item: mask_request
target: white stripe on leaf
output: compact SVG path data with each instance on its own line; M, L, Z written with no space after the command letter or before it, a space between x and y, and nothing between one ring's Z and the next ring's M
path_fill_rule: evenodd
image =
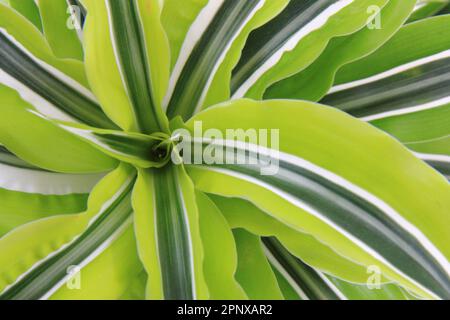
M367 122L385 118L413 113L437 108L445 105L450 104L450 96L443 98L420 105L413 106L396 110L388 111L368 116L360 118L362 120Z
M413 152L419 158L425 161L435 161L439 162L446 163L450 164L450 156L446 155L434 154L429 154Z
M318 175L356 195L362 199L373 205L383 212L397 224L410 234L414 236L433 256L445 270L450 277L450 264L447 259L419 229L408 221L394 209L381 199L340 176L328 170L318 166L302 158L276 150L270 149L262 146L256 145L246 142L229 140L209 139L202 139L202 141L224 146L230 148L235 147L242 150L247 150L251 152L265 156L276 156L280 160L298 167L305 169ZM200 141L194 138L195 143Z
M437 54L420 59L405 64L364 79L354 81L334 86L330 90L327 94L330 94L350 89L378 81L395 75L418 67L423 65L450 57L450 50L446 50Z
M120 228L115 231L108 239L101 244L80 263L77 266L80 271L95 259L107 249L125 232L126 228L132 224L133 218L130 216ZM68 280L72 277L71 273L67 272L67 275L64 277L42 296L39 300L46 300L50 298L56 291L66 284Z
M277 64L282 58L285 53L294 49L300 41L312 32L319 29L325 25L331 17L350 4L355 0L340 0L333 4L323 11L315 18L298 31L282 46L261 66L234 92L232 99L243 98L250 89L259 79L259 78Z
M191 230L190 221L187 209L185 202L183 193L180 187L180 183L178 181L178 174L179 173L175 172L176 180L176 186L179 198L180 198L182 206L184 220L184 224L187 228L187 233L189 240L188 242L190 255L189 256L189 260L191 272L192 288L192 295L194 300L198 299L197 298L196 279L194 260L194 255L193 240Z
M297 293L302 300L310 300L306 293L303 290L279 262L267 248L266 246L263 246L263 249L266 256L275 269L282 275L289 284L293 290Z
M66 243L57 249L58 250L53 251L45 257L35 262L27 271L23 273L1 291L0 290L0 295L6 292L12 287L41 265L41 264L55 256L59 253L63 251L76 241L81 237L83 233L77 235L71 240ZM96 220L100 218L105 211L120 197L133 180L133 177L130 177L120 188L115 194L103 204L98 212L94 215L90 219L87 224L85 230L87 230ZM123 230L124 225L121 226L112 236L101 245L97 248L101 248L102 250L97 249L90 254L86 259L87 263L83 262L83 266L87 265L91 261L108 247L112 242L108 241L115 236L121 236L116 233ZM40 220L48 220L52 219L52 217ZM7 233L4 237L8 236ZM94 256L93 254L97 254ZM63 282L59 284L63 284Z
M183 43L176 63L171 74L168 86L167 94L163 103L163 105L166 110L178 80L184 67L196 45L218 12L225 0L217 0L215 1L209 1L207 5L202 9L188 31Z
M112 10L109 4L109 0L104 0L106 8L108 19L108 25L110 37L115 59L117 69L118 69L122 84L123 89L127 95L128 101L130 106L133 106L129 90L125 76L122 64L120 60L120 56L118 51L117 46L115 35L114 24L113 26ZM133 114L136 121L136 115L133 107L131 110L133 110Z
M328 225L348 239L357 246L401 276L434 298L438 298L436 295L393 265L388 261L379 253L366 244L361 240L345 230L318 211L317 211L310 206L299 199L269 184L247 175L238 173L228 169L205 167L197 167L202 170L206 170L233 177L234 178L251 183L267 190L278 196L284 200L290 203L309 214L317 218ZM305 230L299 230L299 228L288 221L284 221L271 213L271 217L292 228L301 232ZM445 269L448 273L449 266Z
M26 86L21 82L14 78L4 71L0 69L0 83L10 88L15 90L20 96L23 100L27 102L35 108L41 113L53 119L71 122L79 122L79 121L62 111L57 107L49 101L45 99L40 95Z
M376 207L383 212L399 226L415 238L433 257L442 268L446 274L450 276L450 263L438 248L415 226L385 202L374 195L343 178L302 158L279 151L269 149L261 146L239 141L211 139L193 139L194 142L207 142L231 148L236 148L245 150L266 156L272 156L276 153L279 160L286 162L314 173L347 190L363 199ZM436 295L396 268L379 253L368 246L363 242L336 224L327 217L299 199L267 183L250 176L233 171L229 169L206 167L199 167L197 168L213 171L252 183L270 191L292 204L309 213L327 224L336 230L377 259L385 264L432 296ZM278 217L272 216L283 223L295 228L298 228L287 221L281 221Z
M87 98L92 101L96 103L96 98L91 91L82 85L72 78L68 76L56 68L43 61L35 56L25 48L25 47L3 28L0 28L0 32L18 48L29 58L42 68L60 81Z
M318 270L314 268L312 268L317 275L326 283L330 290L332 290L335 295L341 300L348 300L346 296L328 279L327 276Z
M239 36L245 27L255 15L264 5L266 0L260 0L243 22L233 36L231 37L219 58L215 61L214 66L203 89L200 99L197 102L196 107L193 113L197 113L202 106L208 93L208 90L212 82L217 71L226 57L227 54L234 42ZM171 98L176 86L178 80L183 70L185 64L189 58L191 52L185 51L183 46L180 55L182 55L181 60L179 58L175 67L174 72L169 81L168 91L163 104L164 110L167 110ZM198 19L197 19L193 26L188 33L188 37L191 31L199 34L200 30L204 23ZM205 13L206 19L213 19L214 16L210 17L211 13L216 10L215 5L211 4L210 8L206 8L209 4L205 8ZM192 43L192 39L188 41L186 50L190 49L191 46L196 47ZM196 35L192 35L190 38L195 39ZM198 42L201 37L195 40ZM212 4L215 1L210 1ZM198 20L198 25L195 24ZM184 61L183 64L180 62Z
M105 174L88 174L84 175L76 174L66 174L35 170L15 167L3 164L0 164L0 187L8 190L29 193L49 195L57 195L82 194L89 193L104 175Z

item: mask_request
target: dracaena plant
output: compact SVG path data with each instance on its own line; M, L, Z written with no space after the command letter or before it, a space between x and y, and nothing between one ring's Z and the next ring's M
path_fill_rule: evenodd
M405 0L88 0L11 0L0 3L0 298L7 299L429 299L450 298L450 190L448 182L450 145L450 16L445 14L444 2ZM248 142L249 135L229 140L227 130L278 130L277 145ZM180 146L193 146L192 158L210 152L216 160L238 157L262 161L189 161ZM194 134L197 125L216 134L205 139ZM267 175L260 172L267 163L277 163L277 169ZM174 134L181 131L192 134L193 140Z

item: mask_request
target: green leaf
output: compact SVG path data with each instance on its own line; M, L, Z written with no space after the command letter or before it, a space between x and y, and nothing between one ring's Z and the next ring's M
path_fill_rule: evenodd
M306 265L301 263L286 251L277 240L268 238L263 240L266 255L273 266L289 280L291 285L295 287L297 292L302 299L307 300L346 300L345 296L333 286L331 282L321 273Z
M39 9L34 0L6 0L7 3L13 8L25 17L32 23L34 24L37 29L42 30L42 23L40 15Z
M287 2L286 0L282 0L280 1L266 1L264 4L245 25L240 32L236 39L232 41L231 46L227 50L226 54L217 61L217 68L212 75L210 82L204 90L206 93L204 97L202 97L196 110L200 110L221 102L225 101L231 97L231 77L233 69L238 62L247 39L253 30L259 27L273 18L286 6ZM188 44L189 39L187 39Z
M278 281L284 281L291 289L297 295L297 299L308 300L406 300L413 299L405 290L393 284L372 283L368 281L371 274L367 274L367 282L363 285L350 283L327 275L307 265L289 254L276 240L265 238L264 242L266 253L273 267L278 273Z
M209 89L219 68L224 63L223 68L216 77L229 77L229 73L237 59L236 54L250 31L279 11L280 7L284 6L285 0L272 3L260 0L236 1L224 0L226 1L210 1L201 11L187 33L179 56L172 72L168 90L164 105L169 118L180 116L186 120L193 114L205 106L205 98L210 102L215 102L213 96L207 97ZM231 61L226 55L231 51L232 52ZM221 90L224 84L219 79ZM215 83L216 87L219 83Z
M153 90L154 101L158 108L162 106L163 99L166 93L169 79L170 52L169 41L162 25L162 8L166 2L161 3L161 1L155 0L139 0L138 4L143 31L145 35L145 40L148 45L147 50L149 68L150 68L149 72L151 77L151 82Z
M450 22L450 16L443 16L428 19L404 26L394 37L378 50L365 58L345 66L338 72L334 86L323 101L347 111L357 116L365 117L369 121L395 115L417 111L446 104L445 100L448 87L447 83L450 45L450 32L447 27ZM352 95L351 102L347 98Z
M450 103L442 106L429 109L417 112L408 113L403 115L394 116L371 121L371 124L387 132L395 137L411 149L420 152L432 153L450 156L450 144L446 143L439 144L434 142L445 141L450 135ZM423 148L426 144L428 148Z
M80 212L86 210L87 197L87 193L60 195L44 195L36 193L11 191L5 188L0 188L0 196L2 200L0 207L0 238L15 228L30 222L40 219L59 214L68 214Z
M372 289L368 289L366 285L357 285L340 280L332 277L328 277L329 279L340 292L345 295L348 300L418 300L404 289L392 283L388 284L381 285Z
M337 75L336 84L323 101L369 121L374 125L394 136L414 151L425 154L419 156L444 173L448 174L448 160L441 160L439 155L450 155L448 115L449 105L448 92L449 88L448 73L450 62L450 34L448 30L449 16L441 16L423 20L405 26L388 42L372 54L341 69Z
M420 20L432 16L439 13L449 5L449 0L419 0L416 5L414 11L408 20L408 23Z
M401 115L378 119L371 122L374 125L397 138L409 148L415 152L416 156L425 161L448 178L450 177L450 104L417 112L408 113Z
M82 61L83 59L83 50L75 28L71 28L68 22L69 22L71 18L67 0L37 0L40 16L42 20L43 32L56 57L61 58L67 58L76 59Z
M143 268L138 256L136 248L136 240L134 234L133 227L130 225L115 241L90 263L81 270L78 274L72 275L74 278L55 292L50 298L52 300L107 300L130 299L143 299L145 295L145 277L141 276L143 272ZM77 276L79 276L79 287L73 287L70 282L75 282Z
M416 0L395 0L389 2L379 13L381 28L366 26L357 32L350 35L336 38L331 40L327 47L320 56L307 68L301 72L277 83L268 89L264 97L267 98L282 98L301 99L313 101L317 101L324 96L333 83L334 78L336 73L339 68L348 63L358 59L374 51L390 38L402 25L408 17L414 6Z
M343 66L337 73L334 85L339 85L370 77L409 63L444 52L449 49L450 32L447 27L450 22L450 16L439 16L403 26L395 35L380 48L371 54L363 58Z
M360 82L345 84L341 86L336 86L322 102L334 106L366 121L371 121L393 116L426 110L446 105L450 102L447 94L449 86L450 50L441 53L423 60L391 70Z
M450 181L450 157L437 154L432 154L432 151L434 152L437 149L434 144L430 143L425 143L419 146L414 144L414 148L417 149L423 148L425 153L416 153L416 156L426 162L442 174ZM450 136L435 142L443 145L441 149L446 148L447 155L448 154L450 143ZM430 151L429 149L434 149Z
M51 217L27 224L13 231L0 239L0 292L0 299L36 299L47 298L63 285L68 278L68 267L75 266L82 268L89 263L104 250L118 237L125 231L130 222L131 214L130 193L134 178L134 171L129 167L121 166L102 180L94 189L89 199L88 210L80 214Z
M16 227L32 221L58 214L74 213L86 211L87 199L88 194L96 183L102 178L103 174L81 175L77 175L61 174L42 170L32 166L21 160L2 147L0 150L0 169L2 173L0 180L0 196L2 200L0 206L0 237L1 237Z
M0 22L1 34L9 39L19 46L21 50L26 52L26 55L33 56L35 60L40 60L40 66L51 73L56 73L55 68L61 73L69 77L85 88L89 87L84 70L84 66L82 62L69 59L57 59L54 55L43 34L30 22L16 11L5 5L0 3Z
M448 91L450 87L449 75L450 65L450 33L448 28L450 16L441 16L423 20L404 26L395 36L379 49L367 57L343 67L337 75L335 86L322 101L360 117L397 138L411 149L420 153L419 157L427 161L443 173L448 174L448 160L439 155L450 155L450 145L448 138L450 134L448 121L449 101Z
M278 284L283 295L285 300L303 300L300 296L298 292L296 290L288 281L277 269L272 266L273 271L277 279L278 283Z
M258 237L242 229L237 229L233 231L236 243L238 255L238 267L236 275L236 278L248 296L252 300L282 300L283 296L278 285L276 278L264 254L261 241Z
M18 91L24 99L30 103L42 113L50 117L62 120L79 121L95 126L101 127L114 128L114 124L106 117L96 102L95 98L88 89L87 83L82 62L68 59L57 59L53 54L44 37L31 23L10 8L0 4L0 54L2 58L0 62L0 83Z
M149 1L141 0L132 2L123 0L102 2L90 0L85 2L89 14L84 28L85 44L86 68L92 89L98 98L105 112L125 131L139 131L145 133L160 131L166 132L168 128L167 120L160 107L161 92L165 89L164 77L169 75L164 69L167 58L162 50L165 43L155 41L163 39L162 30L147 30L153 24L158 24L150 19L159 19L160 11L159 2L155 0ZM143 11L153 14L144 19ZM156 8L148 11L148 6ZM151 32L160 33L155 36ZM162 58L160 62L155 59ZM116 88L111 92L111 87Z
M185 173L183 168L169 165L159 170L139 170L139 175L133 193L133 206L135 213L135 230L138 243L138 251L148 276L146 295L151 299L206 299L209 295L203 272L203 252L199 227L198 209L195 200L195 193L192 183Z
M59 121L60 122L53 121L57 126L75 135L85 141L105 154L124 162L132 164L142 168L160 168L167 164L171 158L172 142L169 135L161 133L155 133L150 135L146 135L138 133L128 133L121 131L100 129L82 125L78 125Z
M374 7L381 8L388 4L387 0L371 0L335 1L331 0L309 1L296 0L291 2L282 14L253 33L244 49L241 60L234 71L232 82L232 98L246 97L253 98L262 98L267 87L276 82L298 73L312 63L322 52L332 38L353 33L365 26L373 14L369 9Z
M164 2L161 17L161 21L169 42L171 60L170 58L171 71L177 61L177 60L189 29L198 15L208 2L208 0L185 0L182 7L179 5L179 1L175 0L166 0Z
M199 190L224 196L245 198L287 225L298 230L312 235L342 255L365 266L377 265L386 277L398 282L419 294L431 297L448 297L450 284L448 260L450 249L446 229L450 218L447 211L450 189L446 180L415 157L392 138L368 125L330 108L306 102L276 100L264 102L240 100L221 105L200 114L187 123L188 129L193 130L195 122L202 122L204 130L214 128L222 135L212 140L203 140L204 144L223 149L225 144L234 153L247 151L251 159L263 157L263 163L270 162L272 171L262 171L263 164L258 160L256 165L220 164L189 166L189 172ZM226 130L257 129L279 128L279 151L261 148L254 144L235 143L236 136L223 141ZM236 139L248 139L248 134ZM428 201L419 201L425 196ZM383 163L379 159L389 159Z
M220 211L210 199L204 194L200 192L196 192L196 198L199 214L200 230L204 252L204 266L205 279L210 294L209 298L213 300L242 300L247 298L245 293L236 281L234 277L237 266L237 255L233 235L230 227Z
M2 115L0 118L0 143L7 147L13 153L32 164L49 170L68 173L79 173L102 172L107 171L117 166L117 162L88 144L43 118L33 108L20 98L17 92L0 84L0 94L2 106Z
M9 165L15 167L27 169L35 169L42 170L42 169L27 162L19 158L7 149L7 148L0 144L0 163L7 165Z
M226 198L215 195L210 195L211 198L221 211L232 228L242 228L254 234L264 237L276 237L292 254L318 269L356 283L362 283L366 282L367 276L366 268L353 262L338 254L330 248L310 235L298 231L279 221L247 201L236 198Z

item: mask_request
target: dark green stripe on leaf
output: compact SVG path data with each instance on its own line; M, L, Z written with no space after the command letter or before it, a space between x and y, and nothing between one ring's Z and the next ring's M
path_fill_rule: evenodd
M167 112L170 118L177 116L181 116L186 120L193 114L201 102L202 95L218 61L231 41L258 4L261 0L225 0L218 12L193 50L184 66L178 79L170 100L168 106Z
M48 257L33 269L27 273L0 295L0 300L33 300L40 299L57 286L62 284L68 275L68 268L72 266L79 266L115 234L131 216L132 211L131 204L131 189L134 183L130 182L126 188L95 220L78 238L56 254Z
M28 169L42 171L46 171L44 170L32 165L19 158L3 146L0 146L0 163L18 168Z
M164 131L167 129L152 95L151 77L149 73L150 67L147 60L146 46L144 35L140 21L139 12L137 1L119 0L108 0L109 11L110 11L116 54L121 65L121 72L128 92L128 96L134 110L137 123L141 132L148 133L156 131Z
M42 23L41 18L39 13L39 9L35 1L36 0L8 0L10 6L20 13L22 15L25 17L32 23L41 31L42 31Z
M368 200L319 174L315 172L285 161L270 158L266 155L260 155L240 149L227 148L224 153L224 160L233 158L229 153L246 155L246 164L215 164L211 166L247 177L277 189L291 198L319 213L322 217L350 234L381 255L395 267L403 272L443 298L450 297L450 279L444 267L438 263L434 256L419 241L392 217ZM261 175L261 160L274 164L279 162L279 171L273 175Z
M86 9L79 0L66 0L69 6L72 6L78 8L79 11L76 13L79 13L79 17L75 17L78 18L78 22L82 28L84 25L87 13Z
M0 68L21 83L63 112L83 123L96 127L107 128L117 128L105 115L99 106L94 102L67 85L53 75L35 62L24 52L4 35L0 32Z
M295 282L302 290L310 300L340 300L336 293L330 287L320 276L316 271L293 256L274 238L264 238L263 242L268 251L284 270Z
M190 300L195 298L193 283L194 283L192 265L191 261L192 257L189 232L189 223L187 220L182 196L178 182L176 168L172 166L167 166L162 169L155 171L154 182L154 186L156 202L156 222L158 245L158 252L162 273L162 277L164 297L171 300Z
M431 166L442 174L449 180L450 180L450 162L448 161L430 160L425 161Z
M321 102L328 105L336 107L353 115L359 117L367 116L394 110L399 110L410 107L421 105L441 99L449 96L450 88L450 58L445 58L422 65L394 75L374 82L330 94L324 98Z
M233 93L238 90L241 85L260 67L297 32L316 17L327 8L336 2L336 0L292 0L284 10L278 16L268 23L252 32L244 48L239 62L233 71L231 86L231 92Z

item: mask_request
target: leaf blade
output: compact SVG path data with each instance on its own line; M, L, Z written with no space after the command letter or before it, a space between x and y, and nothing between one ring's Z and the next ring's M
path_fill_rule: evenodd
M81 43L76 31L75 28L70 28L68 22L70 18L68 2L64 0L51 1L47 0L38 0L37 3L43 27L43 32L56 57L61 58L69 58L83 61L83 51Z
M261 241L258 237L242 229L237 229L233 231L237 247L238 257L238 270L237 268L236 278L250 299L255 300L282 300L283 296L278 286L278 284L274 274L264 254Z
M333 170L320 173L339 184L360 197L355 203L363 199L377 208L378 213L357 214L362 220L376 218L371 222L367 220L361 226L368 232L367 227L383 230L383 236L376 236L377 241L363 240L369 247L360 243L356 247L348 243L353 249L346 251L344 243L348 240L354 243L359 243L352 235L357 235L362 229L357 228L343 232L338 228L332 233L328 228L334 229L333 223L347 227L337 221L331 212L337 212L336 208L323 211L334 222L320 227L311 220L312 234L345 256L349 257L359 252L353 259L367 265L375 264L382 266L383 274L421 292L416 281L428 283L427 288L441 292L437 295L446 295L446 289L438 287L448 282L445 275L448 271L448 250L446 242L442 237L446 231L435 233L440 226L445 225L449 217L443 212L432 217L420 218L421 212L435 212L442 209L441 205L433 209L417 209L423 205L430 206L431 202L410 202L411 194L426 192L431 196L439 197L435 204L444 202L449 190L447 182L403 148L393 139L367 125L326 107L322 107L304 102L280 101L255 102L250 100L243 100L222 105L200 114L188 123L188 127L192 130L195 121L203 121L203 126L221 130L252 127L257 129L271 127L281 128L285 132L280 139L280 148L284 152L307 155L307 167L314 163L322 166L316 173L325 168ZM208 168L204 164L189 171L198 188L206 192L235 197L244 197L250 200L264 210L273 214L286 223L305 231L305 222L310 219L303 214L301 221L296 223L294 216L301 214L294 206L298 206L317 217L323 203L341 204L345 203L342 198L338 201L331 200L322 203L309 200L322 198L326 194L321 192L319 197L314 196L318 190L296 195L296 200L287 188L301 182L304 178L287 169L280 161L280 171L271 177L261 176L258 167L233 165ZM380 239L390 242L395 247L401 237L403 245L412 246L410 251L398 246L397 253L386 260L385 242L382 248L375 249ZM405 170L405 165L428 177L427 182L418 189L418 181L411 183L411 177ZM428 265L429 279L422 278L424 274L420 272L412 277L413 270L406 271L404 268L416 267ZM427 251L433 258L427 262L419 262L421 254L415 255L422 250ZM412 258L415 262L404 264L399 261L393 263L399 256ZM389 149L389 163L379 164L376 159L382 158ZM392 223L396 224L407 233L397 233L400 229L388 226ZM366 264L371 258L362 256L368 253L378 261ZM388 185L387 180L395 176L395 187ZM343 222L356 212L351 209L345 215ZM290 204L286 206L278 201L278 197L284 198ZM273 179L282 179L283 183L274 185ZM290 156L280 153L276 155L287 160ZM351 132L352 138L347 143L344 138ZM224 140L215 140L213 145L219 143L223 147ZM393 264L404 271L392 271ZM393 240L391 231L396 233L397 240ZM333 240L324 240L333 233ZM298 132L294 137L288 134L293 131ZM234 186L233 190L224 186L231 184ZM440 280L427 282L437 276ZM339 172L340 179L331 172ZM430 179L434 180L432 187L429 183ZM363 251L355 248L362 245ZM249 145L240 143L241 148ZM351 159L361 159L357 163ZM337 182L343 177L346 181ZM417 223L421 230L414 227ZM236 118L235 114L240 114L240 118ZM305 180L305 186L310 184ZM299 179L292 179L293 175ZM300 144L303 148L297 149Z
M265 98L279 98L302 99L312 101L317 101L324 96L333 83L333 79L338 69L349 62L353 61L370 53L377 49L391 37L403 24L408 17L414 6L415 1L391 1L382 8L376 7L381 24L379 28L370 26L372 22L368 20L363 28L349 35L335 38L330 40L327 46L317 59L305 69L300 72L285 79L279 81L268 88L264 95ZM318 70L320 70L320 77L316 75Z
M112 169L117 166L117 162L91 146L75 137L71 134L59 128L51 122L44 119L27 103L21 99L17 92L0 84L0 95L4 104L2 107L2 116L0 119L0 143L7 147L9 150L28 162L41 168L59 172L72 173L87 173L104 172ZM52 141L47 138L52 136ZM41 151L45 149L45 154ZM63 144L64 148L60 148Z
M208 297L208 292L203 273L203 254L198 223L198 210L194 202L195 196L193 187L181 168L167 166L157 171L145 170L139 170L139 176L133 196L133 204L136 215L136 231L138 243L139 253L149 277L147 284L147 297L151 299L202 299Z
M63 285L68 276L67 271L68 267L75 265L83 267L110 245L111 241L120 235L130 223L131 207L128 202L122 200L130 198L130 188L134 179L133 171L130 167L121 166L97 185L89 200L88 209L86 213L48 218L26 225L8 234L0 240L0 245L3 249L0 257L2 261L1 272L3 276L1 284L1 299L34 299L47 298ZM40 238L40 242L25 236L31 233ZM17 239L28 239L23 242Z

